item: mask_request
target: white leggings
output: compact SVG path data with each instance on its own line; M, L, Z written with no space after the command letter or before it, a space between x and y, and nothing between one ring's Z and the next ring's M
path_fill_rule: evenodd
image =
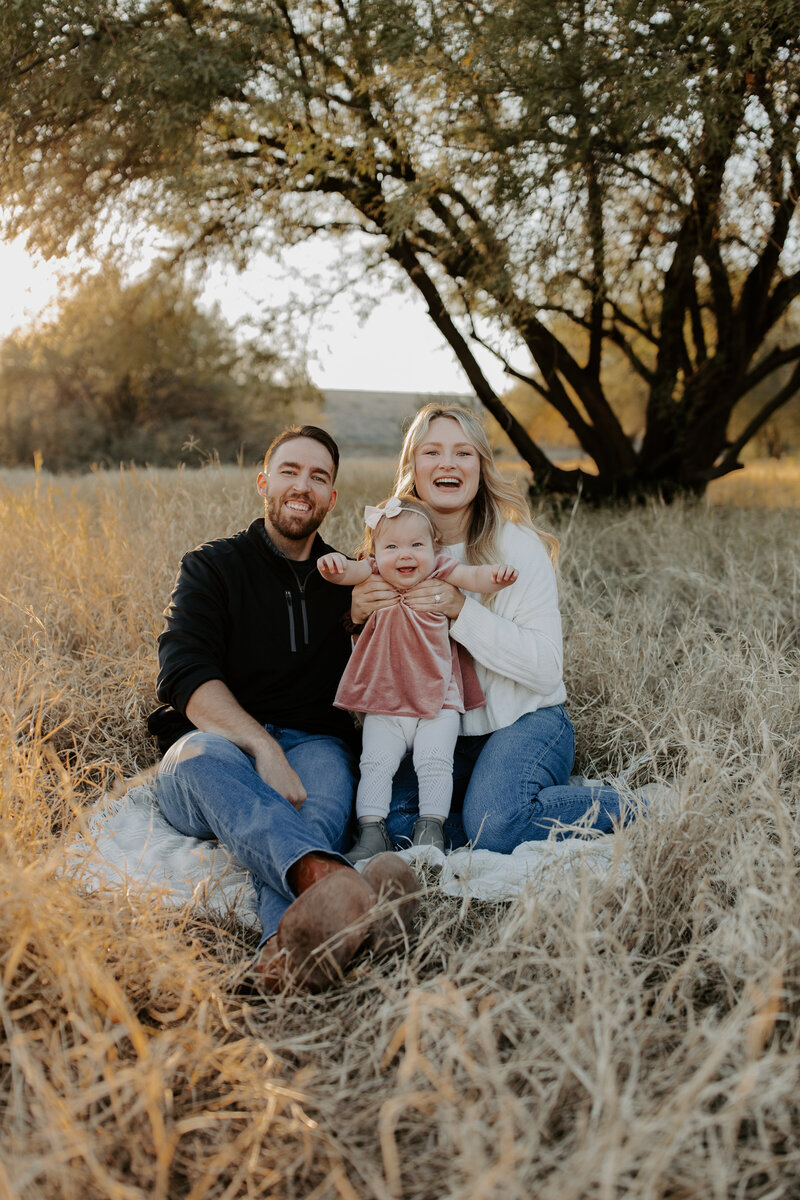
M360 763L360 777L356 798L356 815L360 818L385 818L389 811L393 778L405 754L413 747L413 761L419 783L419 811L421 816L434 816L444 820L449 813L453 786L453 755L460 724L458 710L444 708L432 719L367 714L364 719L362 753Z

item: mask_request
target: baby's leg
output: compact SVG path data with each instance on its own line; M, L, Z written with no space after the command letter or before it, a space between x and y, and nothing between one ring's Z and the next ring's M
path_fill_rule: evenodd
M419 807L420 817L433 817L442 822L449 815L453 786L453 756L460 725L460 714L455 709L442 709L435 718L419 720L414 741L413 760L419 783Z
M362 753L360 763L360 776L356 797L356 814L359 819L378 820L387 817L390 805L392 781L401 761L411 746L417 724L416 718L368 714L364 720Z

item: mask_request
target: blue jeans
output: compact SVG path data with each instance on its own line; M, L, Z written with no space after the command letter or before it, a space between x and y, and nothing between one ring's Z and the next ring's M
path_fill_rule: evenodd
M287 872L300 858L313 851L341 857L351 816L357 771L356 759L346 744L338 738L267 725L266 730L277 740L306 789L307 798L300 812L258 776L250 757L223 736L197 731L184 735L169 750L159 766L156 787L160 808L167 820L182 833L199 838L216 838L252 873L263 931L262 945L275 931L282 916L295 897L287 881Z
M459 737L455 750L453 803L445 827L446 840L452 848L470 842L474 847L508 854L524 842L546 839L558 822L569 826L582 819L599 802L589 828L606 834L621 820L621 794L607 786L567 786L574 761L574 731L567 712L561 704L521 716L514 724L486 735ZM408 845L418 811L417 783L409 755L401 764L394 781L391 808L386 827L395 846Z

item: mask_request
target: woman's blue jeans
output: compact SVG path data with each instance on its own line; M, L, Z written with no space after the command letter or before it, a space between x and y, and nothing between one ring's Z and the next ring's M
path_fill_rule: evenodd
M445 827L446 840L452 848L470 842L474 847L508 854L524 842L546 839L557 824L572 825L592 813L585 827L605 833L621 822L622 796L609 786L571 786L567 784L574 762L574 730L564 706L559 705L522 715L514 724L486 735L459 738L455 750L453 803ZM407 846L418 811L417 784L410 755L401 764L394 781L391 808L386 824L395 847ZM569 830L555 836L571 836Z
M167 820L182 833L199 838L216 838L253 874L264 941L274 933L282 916L295 897L286 879L289 868L307 853L320 852L340 857L349 831L357 773L357 759L341 739L267 725L266 730L277 740L306 789L307 799L299 811L258 776L251 758L223 736L197 731L184 735L169 750L159 766L156 787L160 808Z

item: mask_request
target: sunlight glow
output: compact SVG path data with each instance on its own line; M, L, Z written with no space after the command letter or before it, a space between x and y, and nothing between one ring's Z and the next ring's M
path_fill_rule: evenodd
M64 261L45 261L30 254L25 248L23 236L8 242L0 242L0 334L0 340L18 328L29 325L50 303L58 294L60 278L65 269Z
M428 317L423 301L413 294L390 291L384 298L376 298L365 321L359 318L352 296L341 294L311 318L306 343L309 373L315 385L324 388L456 393L469 393L469 384L454 355ZM310 295L317 281L324 281L332 266L332 257L308 247L293 250L293 273L267 257L258 255L245 271L211 267L203 291L209 303L218 303L224 316L232 323L257 319L268 305L288 301L291 293ZM22 236L12 241L0 243L0 341L18 328L29 327L56 299L65 279L81 268L76 258L46 261L26 250ZM507 384L497 363L487 353L477 354L490 383L501 389Z

